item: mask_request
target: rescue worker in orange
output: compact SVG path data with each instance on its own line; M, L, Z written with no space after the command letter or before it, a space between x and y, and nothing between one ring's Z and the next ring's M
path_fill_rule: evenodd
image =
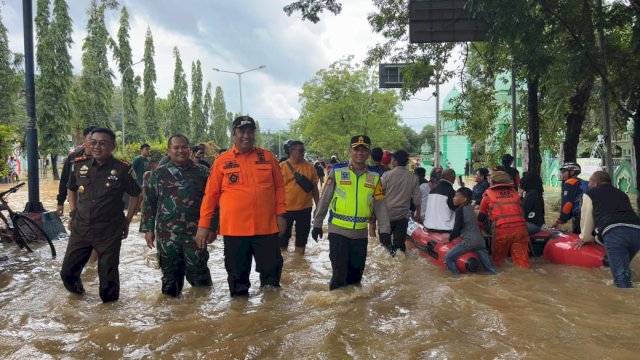
M493 237L492 252L494 265L498 266L502 264L510 251L514 265L524 268L529 269L529 237L519 195L515 189L511 177L504 171L493 171L490 176L490 187L485 191L479 210L478 221L481 223L490 220Z
M250 285L249 277L253 258L256 262L256 271L260 273L260 287L279 288L283 259L280 252L279 237L283 235L286 228L286 221L284 215L286 211L284 183L277 159L270 151L254 146L256 128L254 119L248 116L239 116L233 122L233 136L234 144L232 148L219 156L212 166L201 207L196 242L201 248L205 248L208 242L212 242L219 232L224 238L225 267L228 275L228 283L231 296L247 296ZM218 205L220 218L219 229L211 227L211 220Z
M286 197L286 212L285 217L287 221L287 225L285 233L280 239L280 246L282 251L286 253L292 233L292 229L295 221L295 252L300 255L304 255L308 236L311 229L311 224L312 206L314 202L317 206L319 200L318 181L317 171L311 163L305 160L304 155L306 150L303 142L296 140L292 140L285 143L285 149L288 159L280 163L280 169L284 180ZM302 176L308 180L296 180ZM305 181L307 184L300 184L299 181ZM303 186L307 186L306 190Z

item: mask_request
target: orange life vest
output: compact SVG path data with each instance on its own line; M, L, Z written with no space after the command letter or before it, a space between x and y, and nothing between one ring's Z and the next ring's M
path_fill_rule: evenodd
M489 200L489 211L488 213L492 223L496 228L507 224L512 225L521 224L525 224L526 222L521 205L521 200L511 184L507 184L503 186L494 186L486 190L485 195L486 199L482 201Z

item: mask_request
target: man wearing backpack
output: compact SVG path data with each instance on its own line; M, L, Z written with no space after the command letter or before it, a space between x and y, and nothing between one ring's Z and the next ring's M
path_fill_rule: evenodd
M312 200L317 204L319 199L319 193L317 185L318 181L317 172L313 165L304 159L305 149L303 141L292 140L284 144L285 153L288 155L288 160L281 162L280 167L284 181L285 187L286 210L285 217L287 223L284 235L280 237L280 247L282 252L286 252L292 233L294 222L296 231L295 250L297 254L304 255L308 237L311 227ZM313 185L312 188L303 188L305 182ZM302 180L301 177L305 177L308 180Z

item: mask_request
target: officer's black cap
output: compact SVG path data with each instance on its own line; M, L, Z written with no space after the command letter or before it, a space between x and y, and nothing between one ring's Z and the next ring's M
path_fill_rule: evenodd
M371 144L371 140L368 136L364 135L359 135L351 138L351 148L355 148L359 146L364 146L368 149L370 149Z
M233 129L237 128L246 127L251 127L256 130L256 127L255 122L253 118L249 116L241 116L236 118L233 122Z

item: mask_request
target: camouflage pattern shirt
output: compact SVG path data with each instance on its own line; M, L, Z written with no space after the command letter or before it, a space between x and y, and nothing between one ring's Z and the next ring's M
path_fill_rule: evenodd
M172 160L159 167L150 174L149 185L144 201L140 229L141 233L155 231L161 236L171 233L180 236L194 236L198 228L199 212L207 181L209 169L190 160L185 166L178 166Z

